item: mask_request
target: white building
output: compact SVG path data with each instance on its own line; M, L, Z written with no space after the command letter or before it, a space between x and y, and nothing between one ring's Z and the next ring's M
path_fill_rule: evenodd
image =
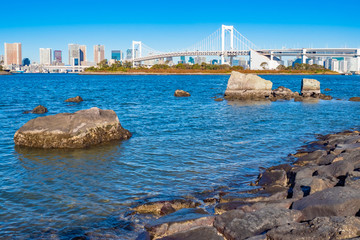
M48 48L40 48L40 65L51 65L52 63L52 49Z
M79 66L81 61L81 54L80 45L78 44L70 44L68 45L69 55L69 65L75 66Z

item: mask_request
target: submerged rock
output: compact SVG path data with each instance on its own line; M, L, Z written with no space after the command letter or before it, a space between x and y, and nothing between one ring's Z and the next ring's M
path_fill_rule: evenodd
M146 203L133 208L132 210L136 212L136 213L145 214L166 215L184 208L194 208L200 205L200 204L191 200L187 199L174 199L176 200L165 201L161 201Z
M359 102L360 101L360 97L352 97L348 100L350 101L354 101Z
M281 86L276 89L272 91L272 98L275 100L281 99L285 100L289 100L293 98L295 98L299 96L299 93L295 92L293 92L289 89L282 86Z
M190 93L187 92L183 90L176 90L174 94L175 97L187 97L191 96Z
M67 102L74 102L78 103L83 101L83 99L79 96L75 96L77 97L70 98L64 101Z
M78 111L74 113L62 113L54 115L36 118L29 121L25 124L15 133L14 138L15 145L21 146L43 148L82 148L97 144L114 140L121 140L131 138L131 133L122 127L115 112L111 110L102 110L95 107L90 109Z
M270 97L272 88L272 82L264 79L256 75L250 74L243 74L239 72L233 71L228 81L227 88L225 92L225 98L231 100L263 100Z

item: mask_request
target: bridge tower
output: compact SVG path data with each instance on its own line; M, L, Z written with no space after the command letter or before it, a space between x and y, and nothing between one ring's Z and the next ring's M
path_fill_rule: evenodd
M230 32L230 50L233 50L234 48L234 28L235 27L231 26L222 25L221 38L221 44L222 48L221 63L224 64L225 60L225 34L227 31Z
M134 62L135 56L136 51L134 50L138 49L139 51L139 55L135 57L142 57L142 42L140 41L132 41L132 56L133 68L135 65L135 60ZM137 46L139 48L134 48Z

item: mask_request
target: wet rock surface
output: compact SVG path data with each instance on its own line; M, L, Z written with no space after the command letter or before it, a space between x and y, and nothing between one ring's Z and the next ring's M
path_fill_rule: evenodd
M346 239L360 237L360 131L346 131L317 137L319 139L304 146L296 153L290 155L294 158L294 164L281 164L264 170L253 184L254 188L246 191L231 191L225 190L219 193L217 197L208 197L205 199L215 199L200 205L195 205L189 200L177 204L183 207L188 206L193 208L184 208L179 210L174 206L175 202L165 201L150 204L153 210L149 212L161 217L146 226L148 233L149 239L272 239ZM214 215L201 209L202 205L213 210ZM165 214L161 212L170 212Z
M103 110L95 107L90 109L78 111L74 113L63 113L32 119L25 124L15 133L14 138L15 145L22 146L40 148L82 148L101 143L108 142L114 140L123 140L131 137L131 133L122 127L115 112L111 110Z
M360 102L360 97L352 97L348 100L351 101L353 101Z

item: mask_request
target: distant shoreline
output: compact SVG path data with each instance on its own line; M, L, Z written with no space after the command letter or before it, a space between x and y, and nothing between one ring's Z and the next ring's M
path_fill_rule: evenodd
M0 75L13 75L11 73L4 71L0 71Z
M161 72L157 72L159 73L153 72L82 72L78 74L81 75L229 75L232 73L230 72L226 72L222 73L214 72L215 73L209 72L189 72L181 73ZM302 72L304 73L299 72L287 73L281 72L277 73L271 72L244 72L242 73L247 73L259 75L341 75L340 73L328 72L314 73L316 72Z

